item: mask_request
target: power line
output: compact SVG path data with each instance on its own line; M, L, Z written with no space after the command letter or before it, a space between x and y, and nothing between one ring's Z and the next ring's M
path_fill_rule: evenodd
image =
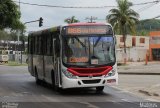
M86 9L89 8L87 9L100 8L98 9L105 8L110 8L113 7L111 8L116 7L118 6L100 6L94 7L90 6L92 7L86 6L87 7L79 6L60 6L56 5L58 6L54 5L45 5L33 3L21 2L14 1L14 2L23 4L28 5L37 6L44 7L57 8L79 8L84 9L82 8ZM142 3L132 4L132 6L140 5L144 5L149 4L156 3L156 4L160 2L160 0L156 0L151 2L146 2Z
M137 10L139 12L145 11L145 10L150 8L154 6L156 4L150 4Z
M151 3L150 4L137 10L137 11L141 12L146 10L147 9L152 7L160 2L160 0L155 0L157 1L149 2L147 3Z
M132 5L144 5L154 3L159 3L160 1L160 0L156 0L151 2L147 2L135 4Z
M152 18L146 19L145 20L145 21L149 21L153 19L155 19L160 17L160 15L157 16Z
M22 4L29 5L37 6L46 7L59 8L103 8L114 7L118 7L116 6L107 6L93 7L87 7L73 6L62 6L50 5L46 5L36 4L23 2L19 2ZM17 1L13 1L16 2L17 4Z
M157 16L151 19L155 19L160 17L160 15Z

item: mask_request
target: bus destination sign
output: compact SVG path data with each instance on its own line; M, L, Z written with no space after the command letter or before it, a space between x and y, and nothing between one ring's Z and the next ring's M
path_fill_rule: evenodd
M70 26L66 27L63 29L65 31L62 33L65 33L65 35L80 35L95 34L112 34L111 31L112 31L110 27L108 26L73 26L69 27Z

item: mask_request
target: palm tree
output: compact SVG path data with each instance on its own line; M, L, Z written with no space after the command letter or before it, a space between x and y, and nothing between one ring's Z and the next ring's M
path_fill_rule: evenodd
M123 35L124 47L124 53L126 53L126 37L127 35L125 34L129 33L130 30L133 33L135 33L135 23L139 22L138 21L139 14L134 11L135 10L133 10L129 8L133 5L132 4L131 2L128 2L128 0L116 0L118 5L118 8L116 9L112 9L108 12L110 12L109 16L108 14L106 18L107 19L109 23L111 23L115 31Z
M76 19L75 16L70 17L72 18L67 18L63 21L67 23L69 23L67 24L74 23L78 22L80 21Z

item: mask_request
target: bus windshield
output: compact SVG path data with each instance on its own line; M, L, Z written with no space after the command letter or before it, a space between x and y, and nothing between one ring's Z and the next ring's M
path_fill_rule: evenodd
M112 36L100 35L91 35L87 36L67 36L63 37L63 63L68 64L66 65L77 66L87 66L106 65L111 63L115 63L115 57L114 44L114 40Z

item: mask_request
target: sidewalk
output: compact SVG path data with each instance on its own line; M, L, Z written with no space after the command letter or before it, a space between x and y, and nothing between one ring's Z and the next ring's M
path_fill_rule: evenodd
M145 66L145 62L127 62L127 64L122 66L118 66L118 73L121 74L134 74L149 75L160 75L160 61L156 61L152 62L148 62L147 66L146 64Z
M130 92L138 96L144 97L144 99L151 101L160 102L160 82L159 84L160 80L159 78L160 74L160 61L156 61L158 62L148 62L147 66L146 64L145 66L145 62L127 62L127 64L122 66L118 66L119 80L119 84L115 87L122 89L122 90ZM154 75L154 77L152 76L149 75ZM125 74L127 75L122 75Z

